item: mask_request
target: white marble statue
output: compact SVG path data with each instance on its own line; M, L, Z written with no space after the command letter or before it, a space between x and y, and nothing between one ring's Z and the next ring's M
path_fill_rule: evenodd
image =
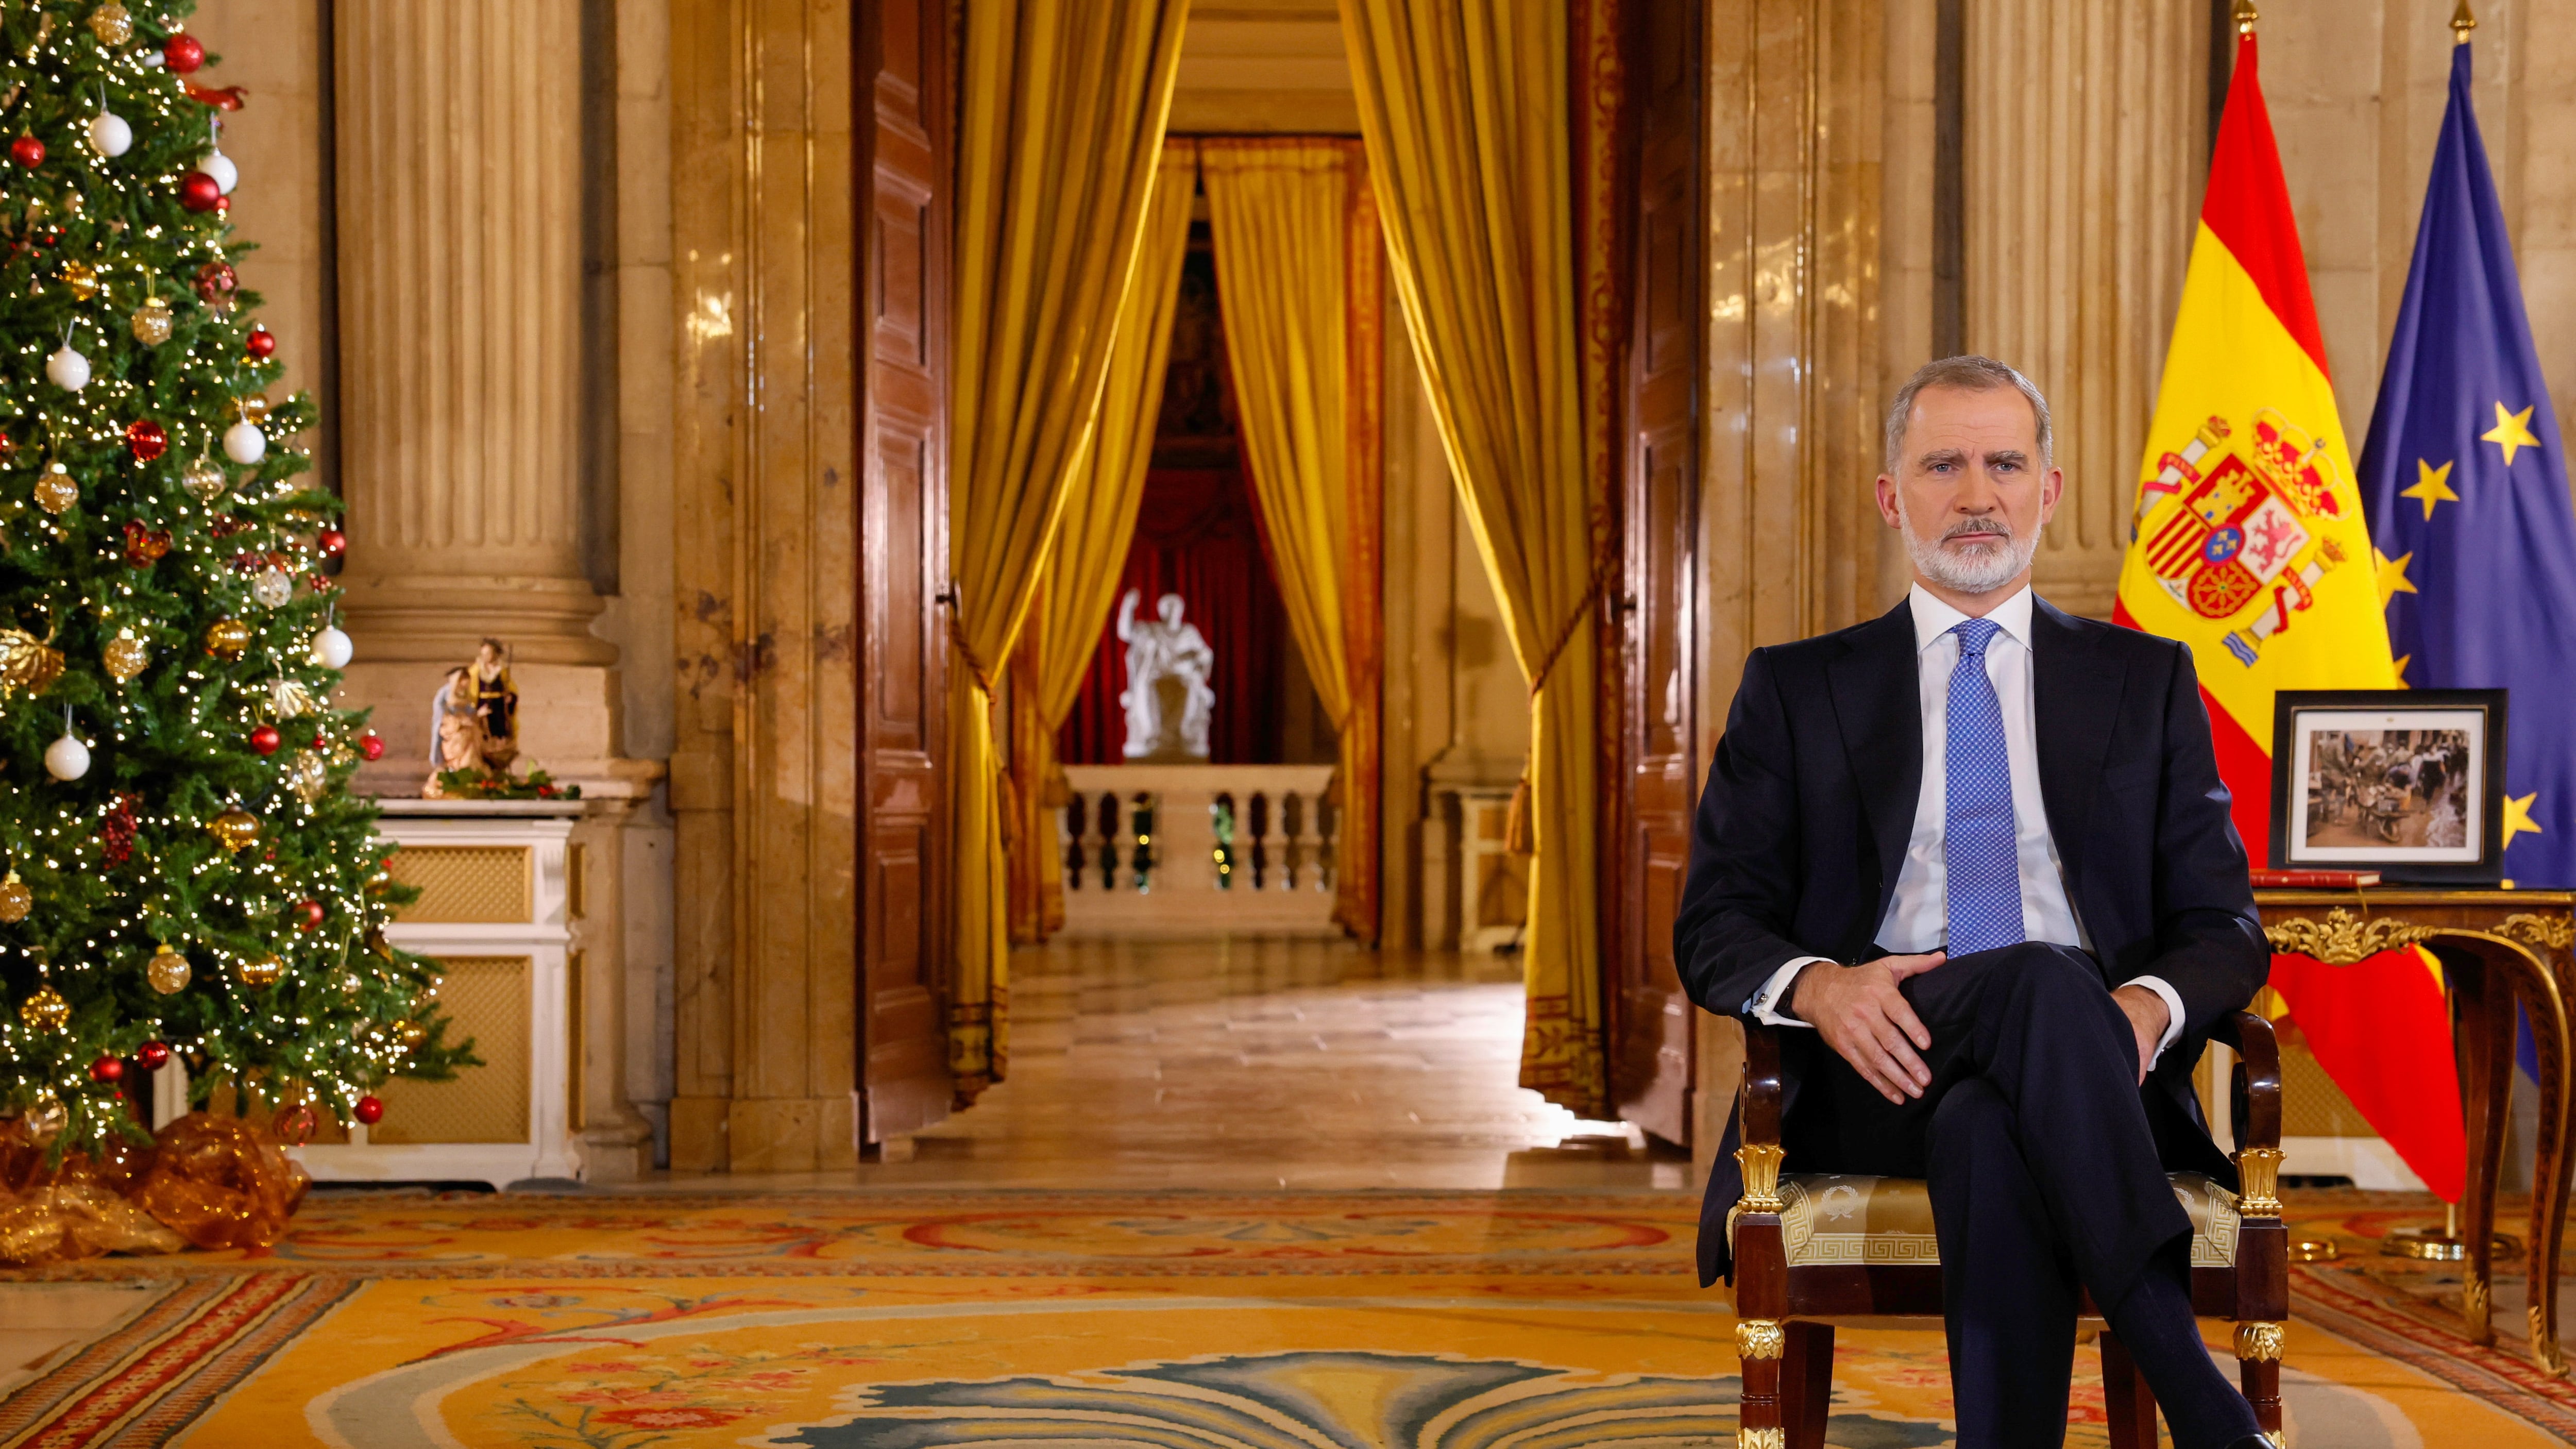
M1127 648L1128 689L1120 696L1126 719L1125 757L1132 760L1205 761L1209 758L1209 729L1215 694L1207 681L1213 665L1213 651L1194 625L1183 622L1184 602L1177 594L1164 594L1157 604L1158 622L1137 620L1140 592L1130 589L1120 602L1116 633Z

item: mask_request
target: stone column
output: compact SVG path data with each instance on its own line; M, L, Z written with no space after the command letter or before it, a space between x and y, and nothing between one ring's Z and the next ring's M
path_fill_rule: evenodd
M468 662L487 635L510 645L520 704L520 763L580 786L589 808L576 830L576 1120L589 1178L628 1179L652 1166L654 1130L635 1103L656 1093L656 965L668 958L667 826L652 802L660 761L624 758L616 646L591 628L606 606L585 567L585 466L616 470L618 459L587 454L594 408L614 393L585 387L587 352L606 353L615 333L588 333L584 307L586 165L599 186L618 186L613 151L585 153L584 97L614 30L585 31L583 4L466 0L452 5L371 4L335 7L334 48L340 476L350 538L342 608L358 651L340 694L344 706L373 708L387 754L360 774L362 791L416 796L430 773L431 699L447 670ZM659 257L651 207L636 207L621 251ZM654 6L630 3L621 11L649 45L661 35Z
M427 770L429 699L443 670L466 661L486 634L513 646L529 755L557 772L614 755L613 646L589 631L603 604L585 574L581 526L582 262L581 6L478 0L458 6L360 5L338 11L335 55L342 474L350 533L345 612L359 651L349 686L354 701L377 704L389 754L370 781L391 791Z
M2038 557L2038 591L2069 611L2107 618L2127 544L2129 511L2197 217L2206 140L2207 5L2204 0L1967 0L1965 19L1966 342L2029 373L2050 399L2067 492Z

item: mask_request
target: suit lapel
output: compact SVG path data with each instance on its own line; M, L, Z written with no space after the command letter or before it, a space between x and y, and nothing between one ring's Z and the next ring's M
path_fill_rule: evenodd
M2079 879L2084 831L2122 701L2126 669L2103 654L2072 619L2044 601L2035 599L2032 620L2034 667L2034 717L2038 771L2051 836L2070 882Z
M1843 746L1866 812L1879 867L1875 908L1862 929L1874 931L1901 870L1919 800L1922 775L1922 725L1914 629L1909 603L1900 602L1892 611L1851 635L1848 651L1828 664L1828 676Z

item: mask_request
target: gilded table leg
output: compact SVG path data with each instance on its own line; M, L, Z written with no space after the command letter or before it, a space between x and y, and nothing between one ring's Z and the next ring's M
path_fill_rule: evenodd
M2565 1011L2566 999L2560 989L2557 953L2552 952L2546 970L2524 971L2518 994L2534 1037L2540 1084L2528 1256L2528 1316L2533 1357L2546 1372L2565 1377L2569 1364L2559 1344L2557 1316L2557 1276L2569 1202L2571 1111L2569 1026Z
M2458 1004L2460 1067L2467 1155L2467 1170L2459 1231L2466 1254L2463 1270L2463 1313L2469 1338L2482 1346L2494 1342L2491 1316L2492 1246L2496 1195L2502 1172L2504 1106L2510 1086L2512 976L2499 979L2479 944L2446 945L2442 952L2446 975ZM2505 1045L2498 1049L2499 1016Z

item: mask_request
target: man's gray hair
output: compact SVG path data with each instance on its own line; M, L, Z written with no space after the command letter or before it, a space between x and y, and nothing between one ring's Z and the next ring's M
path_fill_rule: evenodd
M2039 389L2026 376L2008 365L1981 355L1958 355L1929 362L1918 369L1898 391L1885 418L1883 470L1890 477L1899 476L1903 443L1917 395L1927 388L1949 388L1974 392L1988 392L2008 387L2018 390L2034 411L2041 468L2053 465L2053 431L2049 406Z

